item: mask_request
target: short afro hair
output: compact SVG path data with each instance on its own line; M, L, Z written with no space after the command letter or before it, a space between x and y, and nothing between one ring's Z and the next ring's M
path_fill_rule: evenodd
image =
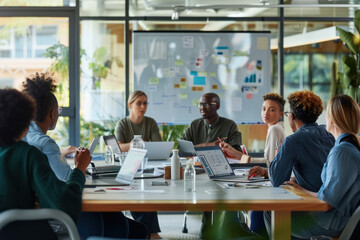
M262 96L263 97L263 101L270 100L275 101L279 105L281 113L282 112L284 112L284 106L286 101L284 100L282 96L276 93L268 93Z
M321 113L322 113L323 109L321 98L315 94L311 91L305 90L301 91L297 91L289 95L288 98L289 103L291 112L293 112L295 116L305 124L315 123Z
M43 122L52 107L56 107L58 103L54 94L53 94L56 90L55 80L53 74L47 73L36 73L26 78L26 80L22 83L23 91L33 97L36 103L36 111L34 120L38 122Z
M29 96L15 89L0 89L0 133L0 146L9 145L15 143L21 136L24 131L29 127L30 123L33 118L35 110L35 103L33 99Z

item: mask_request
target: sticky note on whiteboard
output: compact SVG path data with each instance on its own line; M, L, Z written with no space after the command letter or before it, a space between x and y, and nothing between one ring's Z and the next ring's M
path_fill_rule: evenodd
M187 83L180 83L180 88L182 89L186 89L187 87Z
M269 46L268 47L269 42L268 44L268 38L264 37L258 37L257 40L257 48L260 50L267 50Z
M181 93L183 94L179 94L179 98L182 99L188 99L188 94L186 93Z
M153 77L149 79L149 83L150 85L159 84L159 78Z
M206 77L204 77L194 76L194 85L206 85Z

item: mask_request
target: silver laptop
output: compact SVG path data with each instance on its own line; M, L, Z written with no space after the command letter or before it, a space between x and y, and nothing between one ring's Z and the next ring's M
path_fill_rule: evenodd
M196 154L193 143L190 141L179 139L178 138L179 152L179 156L182 157L189 157L196 156Z
M259 177L247 179L247 176L237 176L232 169L228 161L223 152L219 146L209 146L207 147L195 147L195 152L196 150L197 155L210 179L216 181L236 182L247 183L255 182L268 181L268 179L260 178Z
M116 177L100 177L96 179L87 179L85 185L85 187L108 186L115 185L113 186L126 185L130 185L134 178L146 154L147 150L145 149L135 149L135 148L129 150L125 160Z
M103 136L103 137L105 144L111 146L112 150L114 154L119 154L121 153L121 149L115 136L113 135L109 135L111 136Z
M170 157L171 151L173 147L174 143L173 141L168 141L170 142L145 142L145 148L147 151L146 158L147 156L148 160L166 160Z

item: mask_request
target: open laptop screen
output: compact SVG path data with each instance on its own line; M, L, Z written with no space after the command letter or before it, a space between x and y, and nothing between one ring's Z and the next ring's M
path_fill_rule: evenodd
M103 137L105 144L111 146L113 153L120 154L121 152L121 150L116 138L114 135L109 135L111 136L103 136Z
M139 149L133 148L129 150L125 160L118 174L117 175L115 180L119 182L126 183L130 184L134 178L136 173L140 166L146 154L147 150L145 149Z
M218 177L222 176L233 175L234 174L232 169L221 149L219 146L211 146L207 147L195 147L195 150L202 164L209 176L210 177L216 176Z

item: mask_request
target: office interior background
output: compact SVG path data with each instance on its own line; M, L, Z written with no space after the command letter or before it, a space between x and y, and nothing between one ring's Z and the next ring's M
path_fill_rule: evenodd
M344 1L340 0L224 0L220 1L210 0L0 0L0 88L10 87L21 88L21 83L29 74L46 71L54 72L58 81L58 91L56 95L63 111L55 130L48 133L63 147L69 144L86 146L93 137L112 134L116 122L127 115L127 95L133 90L132 57L132 32L136 30L153 31L271 31L271 91L279 93L285 97L293 91L305 89L312 90L321 97L325 106L330 97L331 79L336 77L336 71L342 71L341 58L350 52L339 39L336 26L355 32L353 19L355 10L360 9L360 5L357 0ZM254 125L238 125L243 135L243 141L252 152L263 152L266 133L266 127L263 123ZM187 126L165 126L160 126L164 140L177 137ZM291 133L287 125L287 134Z

